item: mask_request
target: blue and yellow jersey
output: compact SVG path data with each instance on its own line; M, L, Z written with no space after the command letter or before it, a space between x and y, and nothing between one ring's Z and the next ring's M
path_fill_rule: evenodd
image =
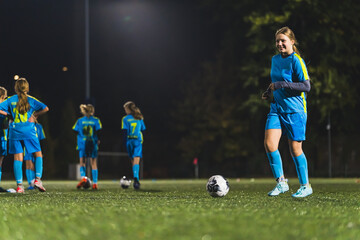
M78 119L73 127L73 130L77 132L77 149L80 150L85 150L85 143L87 140L91 140L95 143L97 143L98 139L98 137L96 133L98 130L102 129L102 125L100 119L96 117L92 116L88 117L84 116L84 117Z
M122 118L122 129L125 129L127 132L127 138L130 139L137 139L141 141L142 142L143 140L142 131L146 130L144 122L141 118L141 120L136 119L130 114Z
M35 126L35 122L28 122L28 120L32 115L36 111L44 110L47 106L43 103L33 97L28 95L28 102L31 108L24 114L20 114L16 107L18 100L18 95L13 95L5 100L4 102L0 103L0 110L4 111L11 115L14 120L9 126L9 139L16 140L33 139L37 138Z
M272 60L270 77L273 83L278 81L295 82L301 82L309 80L309 78L306 66L302 58L295 52L290 55L284 59L280 54L273 56ZM275 90L273 93L275 103L271 103L271 111L281 112L282 113L307 112L306 99L306 93L284 88Z
M8 122L8 118L5 116L0 114L0 140L3 141L7 141L7 140L8 129L3 127L5 126L3 125L8 125L7 120Z
M37 134L39 140L42 140L46 138L45 133L41 124L39 123L35 123L35 126Z

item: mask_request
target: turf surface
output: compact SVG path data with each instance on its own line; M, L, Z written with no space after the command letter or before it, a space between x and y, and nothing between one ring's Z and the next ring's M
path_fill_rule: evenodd
M360 239L360 184L354 179L312 179L314 194L304 199L293 199L290 195L298 189L297 179L290 179L290 192L277 197L269 197L265 194L275 186L274 181L269 179L229 179L230 191L224 198L211 198L205 190L206 180L202 180L161 180L157 181L145 180L141 182L141 190L121 189L118 181L99 181L99 191L87 190L75 190L75 181L43 181L48 191L44 194L34 190L22 194L0 193L0 239L90 239L196 239L206 240L217 239L314 239ZM2 182L2 186L7 188L14 187L14 182Z

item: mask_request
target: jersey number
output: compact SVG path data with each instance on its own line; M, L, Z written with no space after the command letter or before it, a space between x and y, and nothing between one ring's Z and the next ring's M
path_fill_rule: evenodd
M13 111L15 114L15 116L14 123L25 122L28 120L28 115L27 111L24 115L19 113L16 107L15 109L14 107Z
M131 123L131 127L134 128L132 130L132 134L134 134L137 124L136 121L135 123Z

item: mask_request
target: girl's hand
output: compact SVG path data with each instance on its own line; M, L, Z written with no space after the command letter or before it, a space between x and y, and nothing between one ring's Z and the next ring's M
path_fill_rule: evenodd
M27 120L30 122L37 122L37 117L33 115Z
M269 89L272 91L276 90L275 89L275 84L273 83L271 83L268 88Z
M264 100L268 100L270 97L271 93L274 89L274 85L272 82L268 87L266 91L262 94L262 99Z

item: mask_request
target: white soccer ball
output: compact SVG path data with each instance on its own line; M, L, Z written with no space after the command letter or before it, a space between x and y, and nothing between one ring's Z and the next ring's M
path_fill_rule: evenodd
M209 194L213 197L222 197L226 195L228 193L229 189L229 185L228 181L222 176L220 175L215 175L211 177L210 177L207 183L206 188Z
M123 176L121 180L120 178L120 184L123 189L125 189L129 188L129 187L131 184L131 179L130 181L127 177L126 179L126 176Z

